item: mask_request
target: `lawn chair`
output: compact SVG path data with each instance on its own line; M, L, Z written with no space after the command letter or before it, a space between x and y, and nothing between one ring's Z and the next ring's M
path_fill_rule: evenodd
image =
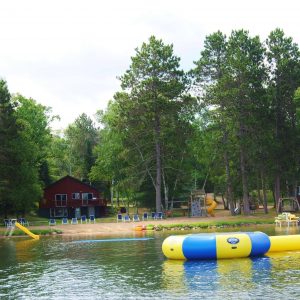
M131 220L129 216L130 215L125 215L123 219L123 222L130 222Z
M139 215L138 214L134 214L133 217L133 222L141 221L140 220Z
M298 217L294 214L290 214L288 217L289 221L288 219L289 224L297 226L299 226L299 217Z
M21 225L25 226L29 226L29 225L28 221L24 218L19 218L18 221Z
M118 214L117 217L117 222L122 221L123 221L123 219L122 214Z
M56 225L56 220L54 219L50 219L49 221L49 225L52 226Z
M82 225L82 223L85 223L87 224L87 219L85 215L82 215L80 220Z
M156 218L156 212L152 212L151 215L151 217L154 221Z
M89 219L89 223L94 223L95 225L95 216L94 215L90 215Z
M4 223L5 227L12 227L13 224L12 223L11 219L4 219Z
M66 225L69 224L68 219L66 218L62 218L62 225Z
M147 212L144 212L143 215L142 219L144 220L148 220L149 217Z
M298 222L299 218L292 214L287 212L284 212L276 217L275 216L275 221L276 227L278 224L281 228L282 225L285 225L289 227L291 225L289 224L298 226Z
M78 224L78 222L77 218L72 218L71 221L72 226L73 225Z
M163 213L162 212L158 212L156 215L156 219L163 219Z

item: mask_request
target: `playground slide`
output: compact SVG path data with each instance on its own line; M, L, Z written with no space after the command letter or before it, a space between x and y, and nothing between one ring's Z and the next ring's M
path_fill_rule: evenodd
M39 235L36 235L34 234L25 227L20 224L21 223L15 222L15 226L17 227L28 235L32 237L34 239L39 239Z
M210 198L206 198L206 205L208 206L207 209L207 213L211 215L212 216L214 216L213 210L217 207L217 203L212 199Z

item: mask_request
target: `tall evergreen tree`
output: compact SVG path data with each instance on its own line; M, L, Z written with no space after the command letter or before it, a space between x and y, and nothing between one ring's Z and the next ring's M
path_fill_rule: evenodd
M188 81L183 71L179 69L179 63L180 59L173 54L173 45L166 45L161 41L152 36L147 43L143 43L140 49L136 49L136 55L131 58L132 62L129 68L124 75L120 78L123 92L116 94L115 98L120 107L120 119L123 128L127 134L127 140L132 148L136 150L144 164L155 188L156 196L156 210L160 212L162 204L162 177L163 175L164 149L166 149L166 142L165 133L168 128L175 132L177 124L175 120L184 120L183 116L188 109L191 98L184 96L187 88Z
M235 206L234 205L232 181L229 153L229 132L230 124L228 124L229 119L226 114L227 100L223 84L222 84L227 73L227 40L225 35L219 31L207 37L204 43L204 49L201 53L201 58L195 62L196 68L192 71L195 81L194 81L198 94L206 107L210 106L214 106L218 111L215 118L212 120L219 130L221 130L220 138L215 142L218 143L214 146L216 154L218 149L222 152L223 159L226 177L226 192L232 216L233 215ZM219 149L217 144L223 145Z
M231 151L231 157L235 153L239 158L240 163L238 168L240 173L242 188L243 206L245 215L249 213L249 183L248 181L251 157L251 149L254 149L253 144L253 136L255 132L257 113L261 106L263 86L263 82L265 82L264 49L261 44L258 37L250 38L248 32L240 30L238 31L233 31L227 42L225 37L222 33L218 32L208 37L205 43L205 49L201 54L200 60L196 63L197 67L194 71L197 85L201 88L200 93L201 98L206 106L213 108L215 112L214 123L219 125L220 130L223 132L219 141L222 146L227 185L227 194L232 205L232 182L229 155L229 148ZM233 214L233 205L230 206Z
M90 173L91 169L95 162L95 157L93 153L93 150L98 140L98 131L90 117L83 113L77 118L73 124L69 125L65 132L66 136L67 145L68 145L71 170L71 173L77 177L87 181L88 175Z
M14 168L17 168L15 151L16 150L12 141L16 140L18 137L18 128L15 116L14 115L14 109L13 105L11 101L11 96L8 90L7 84L4 80L0 80L0 207L5 216L12 208L14 184L15 183L14 176Z
M251 38L246 31L241 30L237 31L233 31L228 41L228 57L227 61L230 73L227 81L231 86L230 90L231 92L229 108L232 114L236 129L237 143L240 161L240 170L242 182L243 196L243 206L245 215L250 213L249 200L249 172L251 164L251 154L254 148L253 137L255 133L257 118L257 112L260 109L262 100L261 96L263 88L263 84L266 78L266 73L264 63L264 49L258 37Z
M282 30L276 29L270 33L269 37L266 42L268 48L267 55L269 66L270 77L269 86L269 94L271 101L271 107L274 123L273 127L274 169L275 195L276 203L278 203L281 192L280 183L283 179L295 181L294 176L290 177L287 173L296 174L296 160L299 153L295 153L296 147L295 142L297 139L295 138L296 134L295 128L296 122L296 109L294 101L294 94L300 83L300 54L298 45L293 42L292 38L286 36Z

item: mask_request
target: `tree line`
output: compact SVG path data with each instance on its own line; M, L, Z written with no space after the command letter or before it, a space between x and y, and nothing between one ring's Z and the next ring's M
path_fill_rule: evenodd
M300 54L298 45L280 29L274 29L264 41L244 30L232 31L229 37L219 31L206 37L203 48L192 69L185 73L180 67L180 58L174 54L173 45L168 45L154 36L137 48L127 71L119 79L122 87L109 102L106 110L97 112L97 126L87 114L82 114L60 135L51 133L50 126L52 118L50 109L20 95L10 95L5 80L0 83L0 162L0 209L5 213L12 211L27 212L41 196L43 187L64 175L69 174L83 180L91 181L106 191L108 197L116 198L123 197L135 204L152 207L157 211L172 209L176 200L187 199L192 189L203 188L208 191L222 194L226 200L225 204L233 213L238 202L242 204L244 214L250 214L250 196L255 190L267 214L267 191L273 191L275 206L283 194L295 195L299 177L300 109Z

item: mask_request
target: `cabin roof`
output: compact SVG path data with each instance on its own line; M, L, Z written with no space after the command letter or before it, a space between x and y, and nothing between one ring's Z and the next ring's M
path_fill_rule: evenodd
M69 175L67 175L63 177L47 186L44 190L50 189L51 188L57 184L61 182L67 180L65 179L70 179L70 180L78 183L82 185L90 188L98 192L98 189L93 186L83 182L80 180L76 178Z

